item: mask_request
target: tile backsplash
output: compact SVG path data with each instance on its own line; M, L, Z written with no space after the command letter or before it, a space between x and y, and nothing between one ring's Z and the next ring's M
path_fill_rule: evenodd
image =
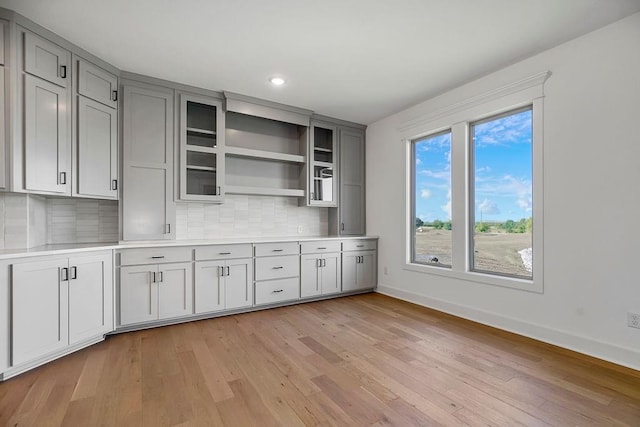
M306 236L328 235L328 208L298 207L298 198L284 197L236 195L226 195L224 204L184 203L177 203L177 209L176 240L191 239L208 239L237 237Z

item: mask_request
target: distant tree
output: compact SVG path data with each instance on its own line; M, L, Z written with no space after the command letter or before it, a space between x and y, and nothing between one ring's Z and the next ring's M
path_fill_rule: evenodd
M503 225L503 228L509 233L513 233L516 225L515 221L511 220L507 220Z
M436 229L442 229L444 224L441 220L440 220L437 219L432 222L432 226Z
M531 233L533 229L533 221L532 217L529 217L526 221L526 232L527 232Z
M480 232L481 233L489 231L489 226L485 223L484 222L476 224L476 232Z
M452 226L451 221L445 221L443 225L443 229L448 230L452 230Z
M424 223L421 219L417 217L415 223L416 229L417 227L421 227L425 224Z

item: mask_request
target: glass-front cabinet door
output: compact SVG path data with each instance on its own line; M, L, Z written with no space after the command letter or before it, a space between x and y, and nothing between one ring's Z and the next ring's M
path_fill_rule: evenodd
M224 115L221 102L214 99L184 94L180 95L180 180L180 199L197 201L222 202L224 193L223 185L224 177Z
M308 166L309 174L309 185L308 204L312 206L316 206L337 207L337 172L336 168L337 162L336 156L337 150L337 130L335 126L319 122L311 122L309 158Z

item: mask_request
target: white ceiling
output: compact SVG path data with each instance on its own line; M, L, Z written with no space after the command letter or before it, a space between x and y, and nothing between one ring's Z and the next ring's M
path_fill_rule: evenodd
M393 0L0 0L0 5L20 13L121 69L214 90L227 90L313 110L321 114L367 124L509 64L639 11L640 0ZM266 80L275 74L287 78L287 84L278 88L272 87Z

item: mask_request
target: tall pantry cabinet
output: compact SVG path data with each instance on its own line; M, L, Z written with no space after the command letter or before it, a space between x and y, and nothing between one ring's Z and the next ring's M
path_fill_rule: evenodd
M173 170L174 128L174 90L166 88L127 81L123 87L123 179L125 183L122 190L121 216L123 240L159 240L175 238L175 214Z

